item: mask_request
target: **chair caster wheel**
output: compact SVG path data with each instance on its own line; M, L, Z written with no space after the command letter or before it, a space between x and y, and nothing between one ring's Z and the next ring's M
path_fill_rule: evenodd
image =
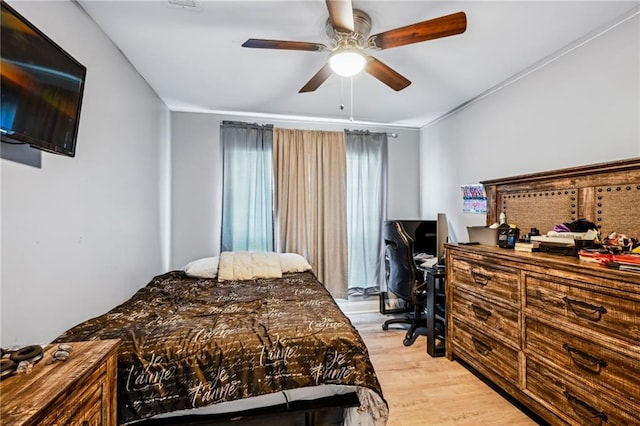
M411 339L405 338L403 341L404 346L411 346L412 344L413 343Z
M382 325L382 330L387 331L388 329L388 324L384 323Z

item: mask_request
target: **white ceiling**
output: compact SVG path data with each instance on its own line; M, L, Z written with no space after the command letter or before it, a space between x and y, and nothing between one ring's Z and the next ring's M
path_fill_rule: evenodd
M170 108L175 111L208 111L240 115L337 121L349 121L351 110L349 80L332 75L316 92L299 94L298 90L324 65L329 53L242 48L241 44L249 38L257 38L317 42L331 45L324 29L328 14L324 0L286 1L238 1L198 0L196 9L171 6L166 0L124 1L79 0L79 3L112 40ZM354 78L353 95L353 118L355 122L415 127L421 127L515 76L577 45L625 18L638 13L640 1L434 1L353 1L353 6L367 12L372 20L372 34L460 11L467 14L467 31L463 34L385 50L368 52L412 81L410 86L399 92L394 91L370 75L363 73Z

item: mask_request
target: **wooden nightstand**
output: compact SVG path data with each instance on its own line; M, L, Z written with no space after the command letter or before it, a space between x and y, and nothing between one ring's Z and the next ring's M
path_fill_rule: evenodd
M8 425L62 425L87 426L102 425L109 426L116 425L117 352L120 340L105 340L101 341L72 342L73 348L67 361L57 361L47 365L58 345L53 343L46 348L43 359L38 362L29 374L17 374L3 380L0 384L0 423Z

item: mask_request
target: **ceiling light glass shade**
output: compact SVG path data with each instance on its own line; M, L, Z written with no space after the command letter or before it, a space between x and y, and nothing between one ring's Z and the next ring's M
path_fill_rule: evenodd
M363 53L357 49L341 49L333 52L329 58L329 65L334 72L340 76L347 77L355 75L364 69L367 61Z

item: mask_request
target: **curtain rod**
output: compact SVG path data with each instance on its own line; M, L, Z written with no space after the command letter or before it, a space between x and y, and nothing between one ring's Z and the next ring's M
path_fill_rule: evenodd
M241 127L265 128L270 129L274 128L274 124L266 124L250 123L239 121L227 120L223 120L221 124L222 126ZM349 131L357 133L359 132L364 133L370 133L370 130L353 130L345 129L348 133ZM393 138L397 138L399 134L388 132L380 132L385 133L388 137Z
M376 132L372 132L368 130L355 130L345 129L345 132L362 133L366 134L373 133L378 133ZM397 138L399 134L395 133L385 132L378 132L381 133L385 133L388 137L393 138Z

